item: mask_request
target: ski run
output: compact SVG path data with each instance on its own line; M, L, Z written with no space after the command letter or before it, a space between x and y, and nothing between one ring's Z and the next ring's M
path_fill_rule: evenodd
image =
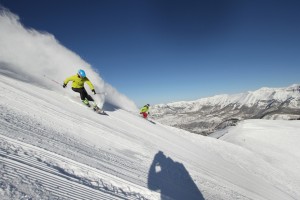
M145 199L198 199L213 200L252 199L257 200L261 199L280 200L300 199L300 157L299 153L300 125L299 121L246 120L235 127L228 128L217 134L220 139L198 135L157 123L150 123L140 117L138 113L126 111L108 106L107 115L100 115L85 106L79 106L76 97L54 91L0 74L0 199Z

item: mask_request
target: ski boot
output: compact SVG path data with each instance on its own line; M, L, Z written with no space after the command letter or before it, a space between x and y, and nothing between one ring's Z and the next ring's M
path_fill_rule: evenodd
M93 108L94 111L99 114L104 114L108 115L94 103Z
M93 108L94 111L98 113L103 111L101 110L103 109L101 109L97 106L98 105L94 103Z
M90 105L88 99L84 98L86 99L82 100L82 101L86 106L90 107Z
M94 103L93 108L94 111L98 111L99 110L99 106L98 108L97 104Z

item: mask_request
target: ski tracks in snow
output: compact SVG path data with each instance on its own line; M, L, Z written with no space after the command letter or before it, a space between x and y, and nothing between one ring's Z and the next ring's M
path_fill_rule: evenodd
M148 173L147 167L141 168L141 160L124 156L116 151L122 149L111 149L109 140L116 130L105 123L96 123L100 116L92 112L86 112L86 108L76 106L75 104L66 106L66 110L62 109L66 101L56 101L57 95L38 87L33 90L31 85L26 92L26 82L22 85L12 84L8 78L0 94L0 168L1 172L0 179L0 199L72 199L159 199L159 194L148 189L144 180ZM75 132L98 136L97 140L102 139L102 145L96 145L97 142L92 143L80 135L76 135ZM111 121L106 115L101 118ZM81 131L81 125L85 126ZM18 87L23 88L18 91Z
M28 199L32 198L51 199L134 199L147 199L155 196L154 192L148 192L142 187L136 185L124 180L83 164L79 163L56 154L9 138L4 136L0 135L0 169L1 173L0 178L0 195L12 198L23 198ZM28 196L28 187L32 190ZM148 197L144 196L148 193Z
M148 186L149 170L153 157L159 151L164 152L171 166L185 166L187 170L179 170L179 181L188 178L193 186L196 184L205 199L216 200L243 199L268 199L263 197L269 196L276 197L271 199L293 199L268 184L256 176L249 175L258 171L240 169L247 164L239 166L232 160L236 148L224 144L219 148L215 148L219 143L214 140L202 140L198 139L192 142L191 135L179 134L174 134L167 128L158 124L154 125L143 119L137 120L136 116L121 110L109 113L109 116L101 116L88 109L72 102L61 94L25 83L2 77L0 84L1 89L0 100L0 199L120 199L161 199L164 195L172 198L173 194L157 190L151 191ZM172 178L165 184L172 185L174 181L171 170L166 176ZM224 150L229 153L228 159L222 158L219 153ZM259 180L265 187L260 188L257 184ZM189 191L189 188L181 187L180 191ZM257 194L256 190L256 184L259 190ZM235 173L240 172L240 177ZM153 183L158 184L160 180ZM185 176L184 171L188 171Z

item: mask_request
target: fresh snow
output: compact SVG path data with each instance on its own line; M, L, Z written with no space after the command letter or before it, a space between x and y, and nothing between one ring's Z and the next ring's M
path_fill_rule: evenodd
M299 121L283 121L249 120L232 129L227 129L228 133L219 140L189 133L185 131L144 120L138 114L118 109L107 110L108 116L96 114L90 109L77 103L75 96L63 95L53 91L1 75L0 80L1 91L0 96L0 142L0 195L1 199L145 199L273 199L300 199L299 177L298 173L300 160L299 151L300 125Z
M231 128L229 133L219 139L238 145L249 150L280 170L283 174L274 174L274 178L281 180L286 178L287 186L299 196L300 194L300 173L300 162L298 162L300 158L299 137L300 133L299 128L299 122L291 121L284 121L249 120L240 123L238 127Z

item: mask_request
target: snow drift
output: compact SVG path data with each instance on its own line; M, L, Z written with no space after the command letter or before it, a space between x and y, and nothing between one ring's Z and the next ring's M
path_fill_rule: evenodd
M5 9L0 7L0 73L37 85L41 85L49 89L62 93L67 93L70 95L74 95L71 90L63 90L60 86L65 78L77 73L78 69L82 69L86 71L88 77L93 83L98 94L94 97L99 107L102 107L105 102L126 110L136 111L136 105L130 100L108 84L104 82L99 73L92 68L87 62L83 60L77 55L60 44L53 35L45 32L40 32L36 30L24 27L20 22L18 16Z

